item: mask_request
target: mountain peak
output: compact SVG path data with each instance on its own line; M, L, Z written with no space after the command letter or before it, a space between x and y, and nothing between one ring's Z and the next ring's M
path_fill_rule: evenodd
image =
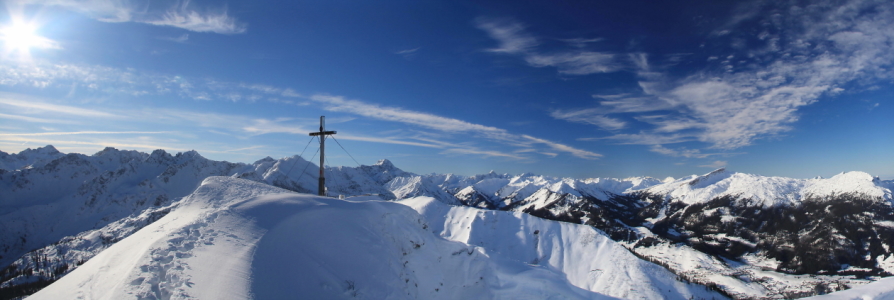
M0 152L0 169L11 170L39 167L64 155L51 145L46 146L33 149L28 148L16 154L7 154L4 152Z
M19 155L53 155L62 153L58 151L54 146L50 145L47 145L43 147L33 148L35 149L28 148L20 152Z
M35 149L36 151L40 153L51 154L55 154L60 153L54 146L50 145L43 146L45 147Z
M390 160L386 159L381 159L374 165L376 166L380 166L388 168L394 168L394 166L392 162Z
M701 186L706 186L714 183L730 176L729 172L724 168L720 168L701 176L699 176L689 182L689 185L694 187L697 185L701 184Z
M102 156L107 155L111 153L119 152L119 150L113 147L105 147L104 149L94 154L96 156Z
M181 158L191 159L194 158L205 158L199 154L196 150L189 150L189 151L177 153L176 157Z

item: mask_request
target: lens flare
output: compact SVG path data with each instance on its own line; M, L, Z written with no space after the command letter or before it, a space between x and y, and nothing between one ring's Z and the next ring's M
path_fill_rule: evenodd
M0 38L7 53L12 53L24 56L30 56L31 49L60 49L61 47L54 41L41 36L37 33L38 25L20 20L14 20L9 24L0 28Z

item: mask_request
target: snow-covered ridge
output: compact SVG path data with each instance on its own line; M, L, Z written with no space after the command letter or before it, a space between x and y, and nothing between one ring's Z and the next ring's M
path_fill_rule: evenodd
M64 155L52 146L40 147L42 148L33 149L29 148L16 154L10 154L0 151L0 169L10 171L41 166Z
M883 181L864 172L855 171L838 174L830 178L797 179L781 177L770 177L741 173L732 173L722 168L702 176L694 176L656 185L642 190L648 193L659 195L665 195L669 200L678 201L688 204L704 203L714 199L726 196L733 196L750 201L750 205L769 207L777 205L795 205L805 200L812 199L819 199L842 194L853 194L892 201L891 181Z
M135 299L158 298L243 299L252 297L261 299L290 298L296 295L317 299L344 298L381 299L614 299L607 294L617 294L626 298L675 299L722 297L701 287L678 281L664 269L636 259L625 250L589 227L536 219L519 214L501 212L493 216L507 225L489 231L491 245L463 243L444 231L444 216L431 212L448 208L425 199L411 201L423 215L400 203L377 201L347 201L290 192L255 182L225 177L210 177L168 215L107 249L62 279L33 295L28 299ZM529 236L543 235L536 240L518 241L512 221L527 224ZM591 258L592 263L579 266L570 274L574 258ZM463 209L447 215L457 217L478 215L474 209ZM505 250L513 245L532 249L514 256ZM645 287L624 277L647 279L655 285ZM466 233L476 233L488 226L471 222L474 229ZM528 254L543 256L542 262L529 261ZM529 231L535 227L541 229L536 234Z

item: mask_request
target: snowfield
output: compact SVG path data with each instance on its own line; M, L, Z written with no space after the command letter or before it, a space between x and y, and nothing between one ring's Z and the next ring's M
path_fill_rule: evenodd
M452 207L427 198L405 200L405 204L357 198L342 200L295 193L257 182L227 177L208 177L197 190L166 216L113 245L61 279L33 295L28 299L275 299L300 297L314 299L609 299L614 297L656 299L721 298L701 287L676 281L674 276L660 267L638 260L623 248L590 227L538 219L523 214ZM454 218L480 220L451 223Z

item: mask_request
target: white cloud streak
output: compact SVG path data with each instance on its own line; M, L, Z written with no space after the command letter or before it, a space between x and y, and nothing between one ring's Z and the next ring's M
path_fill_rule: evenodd
M76 12L97 20L105 22L135 22L163 26L170 26L196 32L210 32L222 34L238 34L246 31L246 26L228 15L226 8L210 9L201 12L190 6L190 1L168 1L166 10L150 10L144 1L113 0L12 0L7 4L21 7L28 6L53 6Z
M481 155L487 157L502 157L516 159L521 160L525 160L529 158L525 157L508 153L504 153L496 151L485 151L473 149L463 148L452 148L441 152L441 154L464 154Z
M703 165L699 165L699 167L710 168L717 169L721 168L726 167L727 163L727 161L721 161L717 160L719 161L714 161L708 164Z
M580 158L589 159L598 159L604 155L584 150L578 149L562 144L553 142L543 139L537 138L531 136L525 135L521 136L533 142L537 143L544 144L557 151L566 152L570 153L575 156Z
M369 142L390 144L405 145L422 147L433 148L444 148L440 145L415 142L395 139L387 138L373 137L369 137L349 135L342 135L337 138L339 139Z
M687 142L696 140L695 136L684 134L659 134L648 132L638 132L640 133L629 134L625 133L612 135L612 136L596 138L580 138L577 140L586 141L615 140L619 144L650 145L669 144Z
M55 119L39 118L25 116L17 115L13 115L0 113L0 119L5 119L16 120L35 123L40 123L63 124L73 124L76 122Z
M493 127L475 124L456 119L443 117L426 113L413 111L392 107L387 107L371 104L356 100L345 99L344 97L318 94L310 97L309 99L322 103L326 110L338 112L346 112L381 120L393 121L412 124L419 126L447 132L479 132L493 136L504 136L508 134L505 130Z
M189 38L189 34L185 33L177 37L161 37L158 39L164 40L171 41L179 43L185 43L187 42Z
M70 106L52 104L35 101L32 99L15 99L21 97L21 96L14 94L0 92L0 105L14 106L21 109L25 109L33 111L50 112L87 117L117 118L117 116L109 113L93 110Z
M96 135L117 134L160 134L173 133L166 131L153 132L139 131L121 131L117 132L109 131L79 131L75 132L52 132L30 133L19 133L7 134L9 133L0 134L0 136L6 137L15 136L48 136L71 135L91 135L98 134Z
M557 119L573 122L585 124L595 125L604 130L619 130L626 127L627 123L616 118L609 117L602 113L597 109L586 109L582 110L576 110L570 111L556 110L550 113L550 116Z
M677 157L692 158L696 158L700 159L707 158L713 156L723 156L725 157L737 155L745 153L703 153L698 149L689 149L682 147L675 149L666 148L662 145L653 145L650 147L650 151L668 156Z
M534 67L555 67L560 74L575 75L584 75L598 73L605 73L617 71L623 68L623 64L619 63L615 54L604 52L590 51L583 48L587 41L596 41L579 39L575 45L579 46L564 51L547 53L536 50L540 43L537 38L527 33L522 23L509 19L481 18L476 19L475 25L499 43L499 47L486 49L488 52L521 56L528 64Z
M412 54L416 52L422 48L420 47L415 48L402 50L395 52L395 54L402 55L407 55Z

